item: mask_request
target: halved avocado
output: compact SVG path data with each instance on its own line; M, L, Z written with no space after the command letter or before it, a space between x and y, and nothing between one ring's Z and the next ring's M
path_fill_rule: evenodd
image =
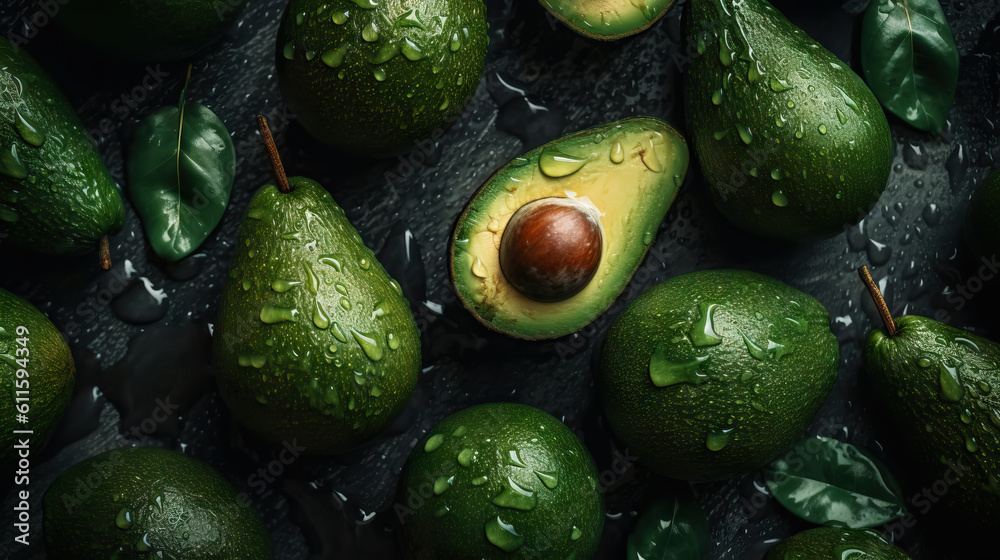
M540 0L541 4L558 19L578 33L591 38L601 40L615 40L638 33L648 28L667 12L675 0Z
M573 333L594 320L619 296L642 261L687 172L690 154L684 137L666 123L656 118L640 117L614 122L564 136L530 151L505 165L480 188L459 217L451 246L451 275L461 300L479 321L492 329L522 339L550 339ZM508 278L548 267L560 270L550 271L548 287L555 291L536 290ZM577 250L572 257L578 266L569 279L557 249L566 246ZM519 210L532 213L537 206L544 210L515 227L507 228ZM564 208L575 209L577 219L563 219L560 215ZM501 245L514 245L501 260ZM527 255L525 248L544 248ZM587 227L590 220L597 221L596 228ZM545 199L544 204L528 204ZM588 260L596 252L597 260Z

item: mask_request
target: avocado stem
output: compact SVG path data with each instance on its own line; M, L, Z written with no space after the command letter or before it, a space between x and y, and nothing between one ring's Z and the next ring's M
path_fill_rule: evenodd
M267 120L263 115L258 115L257 120L259 129L264 141L274 169L274 173L278 183L279 190L285 194L290 193L292 189L288 181L276 146L268 125Z
M99 260L101 269L105 271L110 270L112 264L111 260L109 242L108 236L104 236L99 243Z
M897 328L887 304L881 291L873 279L866 266L861 266L858 270L860 276L867 288L876 306L888 333L890 337L895 336Z

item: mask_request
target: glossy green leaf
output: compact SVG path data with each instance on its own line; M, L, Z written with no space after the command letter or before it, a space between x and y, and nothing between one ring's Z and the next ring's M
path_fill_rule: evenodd
M641 514L633 531L628 538L626 560L702 560L707 552L709 541L709 536L707 520L699 505L693 499L683 496L668 495L655 500Z
M873 92L886 109L912 125L923 130L938 132L943 128L955 96L958 80L959 56L949 25L937 0L873 0L864 16L861 55L865 77Z
M788 453L766 467L763 472L766 483L777 500L798 517L817 524L858 528L874 527L898 518L904 514L904 501L901 490L892 475L882 463L865 451L852 445L824 437L811 437L801 441Z
M197 102L186 102L186 85L178 107L162 107L141 121L132 141L127 165L130 195L143 223L152 248L159 257L172 262L187 256L198 248L219 223L228 204L235 173L235 149L229 133L222 121L207 107Z

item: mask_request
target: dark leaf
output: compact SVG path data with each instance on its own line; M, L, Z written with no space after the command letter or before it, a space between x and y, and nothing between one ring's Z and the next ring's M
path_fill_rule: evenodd
M852 445L824 437L811 437L800 441L789 453L775 461L763 470L765 481L777 500L798 517L817 524L858 528L874 527L896 519L904 514L904 500L898 484L885 466L867 452Z
M937 0L873 0L864 17L862 32L862 64L867 82L878 99L887 109L908 123L923 130L938 132L943 128L955 95L958 79L959 55L947 21Z
M235 174L235 149L229 133L222 121L208 108L198 102L186 102L186 85L177 107L162 107L141 121L132 140L128 161L129 190L134 204L144 224L147 236L153 249L159 257L171 262L177 261L195 251L219 223L227 206Z
M707 520L699 505L691 498L680 496L669 495L657 499L643 511L628 539L626 560L703 560L708 548L709 537Z

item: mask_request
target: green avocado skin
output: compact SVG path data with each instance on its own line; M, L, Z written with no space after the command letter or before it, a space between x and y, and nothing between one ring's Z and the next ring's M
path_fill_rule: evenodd
M121 230L124 218L124 206L118 189L76 115L52 79L26 52L7 41L0 41L0 232L6 236L5 242L48 255L79 255L93 250L102 238Z
M220 37L242 12L247 0L71 0L62 5L54 21L78 40L104 53L123 58L145 62L162 62L178 60L192 56Z
M294 176L288 179L293 190L285 195L275 185L266 185L253 197L240 229L228 282L221 299L213 350L220 391L232 414L253 433L276 446L292 441L310 454L339 453L375 436L396 418L414 390L421 363L420 336L399 284L392 280L328 192L315 181Z
M797 241L834 235L865 217L885 189L893 155L891 131L879 103L860 77L836 57L795 26L765 0L693 0L689 3L685 30L698 49L686 75L685 94L688 129L708 187L718 208L733 224L762 236Z
M797 534L783 541L768 551L763 560L842 560L856 557L871 558L877 560L910 560L910 557L897 547L888 543L877 533L871 530L825 527L808 530Z
M982 256L989 258L1000 255L1000 222L997 218L1000 214L1000 169L991 173L979 184L969 204L966 234L970 245Z
M897 332L891 337L882 329L873 331L866 341L865 356L868 378L919 464L921 472L927 481L944 480L950 485L944 501L976 523L993 528L1000 528L1000 419L1000 344L919 315L896 318Z
M9 398L0 399L0 417L3 421L0 433L0 465L5 465L17 455L14 445L18 437L12 431L16 429L30 429L31 451L39 452L54 432L70 404L75 384L75 367L70 350L61 334L47 317L26 301L0 288L0 392ZM18 411L15 407L15 391L25 391L20 395L30 395L28 415L30 424L14 424Z
M193 560L266 560L272 557L267 530L248 501L238 496L232 485L206 464L176 452L157 448L131 447L107 452L84 460L59 475L46 491L43 499L45 543L49 557L58 559L116 558L122 560L135 560L160 557Z
M743 270L710 270L686 274L663 282L634 300L618 317L609 330L601 352L597 385L612 429L621 442L651 470L669 477L694 481L719 480L746 473L765 465L796 442L811 422L838 377L839 345L830 330L828 312L817 300L770 277ZM691 368L678 367L679 377L673 384L658 384L651 366L659 354L661 363L693 364ZM714 331L714 336L699 340L699 334ZM706 328L706 311L712 319Z

